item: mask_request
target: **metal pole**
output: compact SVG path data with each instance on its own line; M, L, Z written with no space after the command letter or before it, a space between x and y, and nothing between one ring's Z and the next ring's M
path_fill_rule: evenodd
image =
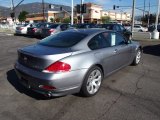
M14 4L13 0L11 0L11 9L12 13L16 13L14 11ZM13 20L13 17L12 20L14 24L15 19L15 15Z
M135 12L135 4L136 0L133 0L132 13L132 21L131 32L133 32L134 24Z
M146 0L144 0L144 7L143 14L143 18L145 15L145 8Z
M159 10L160 4L160 0L158 0L158 4L157 9L158 7L157 12L155 24L155 30L157 31L158 20L159 16Z
M84 19L82 11L81 13L81 21L82 25L84 23ZM81 0L81 10L82 8L82 7L84 0Z
M149 4L148 17L148 28L150 24L150 0L149 0Z
M74 18L72 17L74 17L73 13L74 15L73 10L73 6L74 8L73 4L73 0L72 1L72 3L71 7L72 5L71 10L72 8L71 13L71 25L73 25Z
M11 0L11 12L13 9L13 0Z
M45 18L44 7L44 0L42 0L42 6L43 18L43 22L45 22Z

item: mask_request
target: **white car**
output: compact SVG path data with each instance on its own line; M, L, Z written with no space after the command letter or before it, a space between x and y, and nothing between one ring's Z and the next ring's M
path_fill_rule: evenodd
M133 32L147 32L149 30L147 28L143 27L140 25L134 25ZM128 30L131 31L131 27L129 27Z
M21 25L17 27L16 26L15 34L25 34L23 35L27 34L27 28L32 27L34 25L32 24L25 24Z

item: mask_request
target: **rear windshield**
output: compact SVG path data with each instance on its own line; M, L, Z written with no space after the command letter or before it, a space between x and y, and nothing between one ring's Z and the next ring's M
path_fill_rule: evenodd
M25 27L29 24L23 24L22 27Z
M49 25L48 28L55 28L59 25L57 24L51 24L53 25Z
M72 32L61 32L59 33L58 33L54 35L48 37L40 41L38 44L51 47L71 47L78 43L79 42L87 36L87 34Z
M38 28L39 28L44 24L41 23L39 23L34 26Z

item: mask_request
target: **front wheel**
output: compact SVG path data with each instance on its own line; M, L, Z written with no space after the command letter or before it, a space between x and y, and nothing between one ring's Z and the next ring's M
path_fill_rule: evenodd
M141 59L141 53L142 53L140 49L138 49L135 57L132 64L134 65L138 65L140 63Z
M89 97L94 95L99 91L103 77L103 75L102 71L99 67L95 66L91 68L88 72L85 78L81 88L81 94L86 97Z

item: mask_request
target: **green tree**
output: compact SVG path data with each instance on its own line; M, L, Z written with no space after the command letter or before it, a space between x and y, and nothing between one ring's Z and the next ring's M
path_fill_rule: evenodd
M26 19L26 15L29 13L25 11L24 11L20 12L20 13L18 17L18 18L20 22L24 22Z
M49 21L54 22L54 19L52 18L49 19L51 20Z
M103 24L111 22L109 21L112 19L108 16L105 16L101 17L101 19Z
M149 18L149 22L151 24L155 23L156 15L157 14L150 14ZM147 24L148 22L148 15L146 15L140 19L142 20L141 21L145 24Z
M69 17L63 19L63 23L70 23L71 21Z

